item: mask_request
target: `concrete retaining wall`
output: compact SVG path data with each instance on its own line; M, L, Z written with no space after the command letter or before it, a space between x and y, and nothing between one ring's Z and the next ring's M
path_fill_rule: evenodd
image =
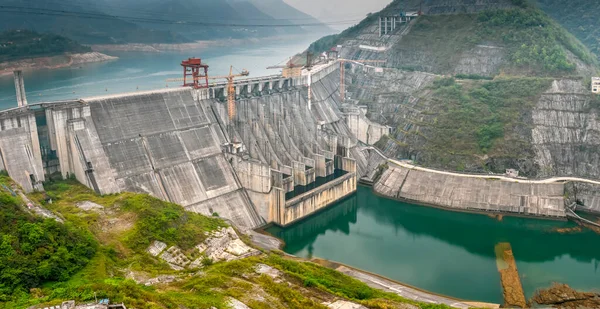
M356 109L353 111L345 114L346 118L346 122L351 132L362 142L369 145L372 145L379 141L383 136L389 134L390 129L387 126L376 123L369 120L362 111Z
M276 222L277 223L284 226L304 218L325 207L355 192L356 190L356 173L349 173L318 188L289 200L285 204L285 208L280 221Z
M390 163L389 169L385 171L374 187L376 192L385 196L392 198L408 200L412 202L444 207L452 209L468 211L486 211L550 217L565 217L564 202L564 184L560 183L539 184L514 182L476 178L462 177L445 173L439 173L410 169Z
M570 182L565 185L568 199L567 204L578 203L578 209L590 212L600 214L600 185L596 185L588 183L576 182Z

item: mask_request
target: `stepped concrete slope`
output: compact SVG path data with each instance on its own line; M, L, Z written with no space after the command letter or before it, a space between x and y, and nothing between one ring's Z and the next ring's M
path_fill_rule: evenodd
M253 227L261 224L261 220L236 180L232 169L225 159L220 146L224 142L219 140L217 133L218 124L211 122L201 103L195 99L190 88L150 93L94 98L85 100L89 112L82 120L70 120L74 125L72 135L75 157L85 158L84 169L91 166L94 170L86 175L78 175L78 179L87 179L89 186L102 193L110 193L124 191L145 193L183 206L190 210L208 215L217 214L231 219L241 227Z

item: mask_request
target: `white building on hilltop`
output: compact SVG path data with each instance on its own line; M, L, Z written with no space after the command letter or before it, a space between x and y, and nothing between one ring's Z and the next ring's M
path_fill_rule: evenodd
M592 77L591 86L592 86L591 88L593 93L600 94L600 77Z

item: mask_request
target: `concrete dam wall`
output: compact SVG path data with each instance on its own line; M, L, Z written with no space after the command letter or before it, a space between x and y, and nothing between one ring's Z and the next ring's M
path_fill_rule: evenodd
M368 166L356 139L350 131L335 99L339 78L338 65L332 64L315 71L312 78L313 104L308 105L306 77L295 80L261 78L236 84L238 112L231 122L223 99L227 94L222 85L198 90L185 88L91 98L80 100L37 104L0 112L0 170L6 170L26 191L43 190L45 175L59 173L64 178L75 176L80 182L102 195L126 191L143 193L184 206L189 211L228 218L242 229L254 228L268 222L285 225L308 215L355 192L358 169Z
M561 183L534 183L470 177L465 177L455 174L414 169L398 165L390 162L389 168L384 172L379 180L375 185L376 192L387 197L463 211L484 211L548 217L566 217L564 202L565 185Z

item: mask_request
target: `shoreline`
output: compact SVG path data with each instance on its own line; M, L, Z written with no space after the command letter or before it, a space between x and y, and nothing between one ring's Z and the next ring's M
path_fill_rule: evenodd
M203 49L218 47L222 47L239 46L245 44L254 44L266 41L277 41L282 39L307 38L306 34L302 35L280 36L275 36L260 38L231 39L231 38L219 40L199 40L194 42L184 43L154 43L150 44L138 43L116 44L96 44L90 45L93 51L102 52L138 52L157 53L178 51L180 52L188 50Z
M86 53L74 53L76 54L67 53L59 55L44 57L37 57L5 62L0 63L0 77L11 75L15 70L28 71L42 70L46 69L50 70L54 69L69 68L90 63L96 63L117 60L118 57L111 56L98 52L93 51Z
M338 262L326 259L315 257L309 259L297 256L284 252L282 249L285 244L283 240L268 233L265 229L271 226L271 223L251 231L262 236L279 241L278 250L283 254L289 258L299 261L313 263L337 271L362 282L373 288L393 293L410 300L435 304L444 304L454 308L470 308L474 307L485 308L499 308L500 304L477 301L464 300L450 296L436 293L429 291L374 273ZM267 248L262 246L251 237L253 244L271 252L273 247Z

